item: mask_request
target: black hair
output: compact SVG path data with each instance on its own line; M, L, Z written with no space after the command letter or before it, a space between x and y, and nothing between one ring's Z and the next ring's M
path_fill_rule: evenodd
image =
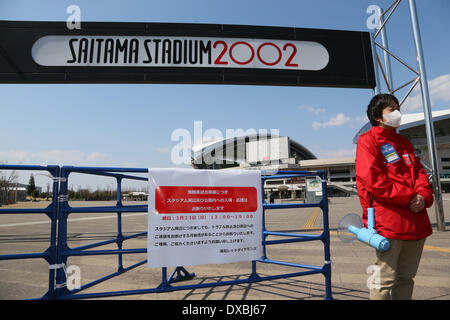
M371 100L368 106L367 111L367 115L369 120L372 125L373 126L377 126L380 124L374 119L382 119L382 117L383 109L388 106L390 102L395 102L398 106L399 104L398 100L395 96L391 94L376 94Z

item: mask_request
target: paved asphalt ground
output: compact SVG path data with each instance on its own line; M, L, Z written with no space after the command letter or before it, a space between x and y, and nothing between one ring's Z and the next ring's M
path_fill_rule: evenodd
M375 250L359 242L344 244L337 237L336 228L340 219L348 213L361 213L358 197L343 198L330 198L329 215L331 232L332 288L333 299L342 300L367 300L370 294L366 284L369 274L366 269L375 262ZM296 300L323 300L325 290L324 277L319 274L252 283L191 290L124 296L108 298L120 300L131 299L142 300L153 299L176 300ZM433 234L427 239L418 273L415 279L414 299L427 300L450 300L450 231L440 232L436 230L434 206L428 210L433 227ZM49 245L50 220L45 216L2 214L0 218L0 254L7 254L31 252L43 252ZM0 300L38 298L48 291L48 264L42 259L0 261ZM116 221L114 213L94 214L74 214L70 214L68 228L69 248L112 238L116 233ZM266 228L272 231L290 231L314 234L320 233L322 222L321 211L315 208L297 209L267 210L266 215ZM154 288L161 283L161 269L150 269L144 265L83 291L82 293L102 292ZM324 264L323 244L319 241L267 246L268 258L319 266ZM224 281L247 278L251 271L251 262L218 265L186 266L188 272L195 272L196 276L193 280L173 284L178 285ZM94 256L70 257L67 264L80 266L82 285L115 271L117 267L117 256ZM147 231L147 218L144 213L123 214L123 231L125 235ZM291 267L258 263L257 270L260 275L271 275L299 271ZM126 241L123 249L146 248L146 237ZM125 267L146 259L146 254L124 255L123 262ZM450 196L446 194L443 199L448 231L450 228ZM89 206L114 205L114 203L72 202L70 206ZM48 206L48 202L20 203L10 207ZM108 245L99 249L117 249L116 245Z

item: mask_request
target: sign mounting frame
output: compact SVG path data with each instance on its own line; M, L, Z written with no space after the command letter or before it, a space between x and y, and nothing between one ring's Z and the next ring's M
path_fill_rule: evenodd
M65 22L9 21L0 21L0 83L156 83L217 84L333 87L350 88L372 88L376 86L369 32L316 29L238 25L174 23L108 22L83 22L82 29L68 30ZM256 67L235 67L215 65L211 67L183 66L69 66L65 65L49 66L39 64L33 59L32 50L34 44L45 36L62 36L67 39L85 37L123 37L138 37L145 39L164 37L175 39L179 37L236 40L235 44L236 48L245 49L245 45L236 43L243 39L260 40L260 44L253 48L255 61L262 41L272 44L273 48L281 46L275 43L304 42L316 43L325 48L330 57L326 66L319 70L290 70L273 68L269 65L276 60L257 57L267 62L266 68ZM266 45L264 50L269 50L272 45ZM229 52L225 55L230 62ZM237 62L247 62L236 58Z

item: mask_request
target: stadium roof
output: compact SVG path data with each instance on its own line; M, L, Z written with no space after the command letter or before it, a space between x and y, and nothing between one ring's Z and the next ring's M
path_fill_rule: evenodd
M212 139L208 141L201 144L196 145L192 147L192 157L194 160L199 158L204 154L208 154L212 152L212 150L217 150L217 151L232 147L235 148L250 141L276 138L280 138L282 136L267 134L262 135L258 134L252 134L246 136L238 137L234 137L223 139ZM317 159L317 157L308 149L299 143L289 138L290 149L294 151L304 159ZM246 160L244 159L228 159L238 162Z

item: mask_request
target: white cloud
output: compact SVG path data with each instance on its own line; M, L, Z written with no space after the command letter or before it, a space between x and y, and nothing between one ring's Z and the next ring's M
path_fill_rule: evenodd
M56 149L52 150L46 150L33 152L25 151L4 151L0 152L0 163L27 165L57 165L61 166L65 165L82 166L106 166L111 165L111 161L106 153L96 152L88 153L78 150L61 150ZM76 174L70 177L70 185L81 186L85 186L109 185L113 179L95 176ZM47 176L35 172L36 178L36 185L43 187L45 191L50 180ZM26 170L17 172L19 175L18 182L27 184L30 176L30 172Z
M27 161L27 159L31 157L32 153L24 151L17 151L1 152L0 150L0 163L4 163L6 162L9 164L22 164Z
M311 126L315 129L323 128L328 127L337 127L346 126L351 128L355 128L356 127L361 126L368 121L366 117L364 116L347 117L344 113L340 113L333 117L332 117L327 121L323 122L313 121Z
M86 160L90 162L102 161L106 159L107 157L107 155L103 153L97 152L93 152L87 156Z
M322 125L323 127L336 126L340 126L348 124L351 120L350 118L346 116L342 113L340 113L333 117L328 121L323 123Z
M6 151L0 152L0 161L6 161L10 164L22 164L45 165L89 165L100 164L108 159L108 155L100 152L85 153L85 152L78 150L46 150L35 152L21 151Z
M43 162L46 164L69 164L70 162L74 163L78 163L82 162L83 158L86 155L82 152L77 150L46 150L48 151L43 151L33 154L33 158L37 158L39 162Z
M120 167L135 168L140 166L139 162L135 161L125 161L120 163Z
M302 106L298 106L297 109L301 111L306 111L312 114L317 115L324 113L325 113L325 109L323 108L316 107L304 105L300 105Z
M317 129L321 127L322 125L322 123L315 121L312 122L312 127L315 129Z
M450 74L445 74L428 81L428 85L431 103L432 107L440 107L440 104L444 107L450 105ZM417 84L411 95L407 98L402 106L402 111L406 112L411 112L420 109L421 111L423 106L421 94L420 85L421 84Z
M342 126L348 124L351 120L351 119L343 114L344 113L340 113L335 116L331 118L328 121L324 122L320 122L314 121L311 126L315 129L317 129L323 127L327 127Z

